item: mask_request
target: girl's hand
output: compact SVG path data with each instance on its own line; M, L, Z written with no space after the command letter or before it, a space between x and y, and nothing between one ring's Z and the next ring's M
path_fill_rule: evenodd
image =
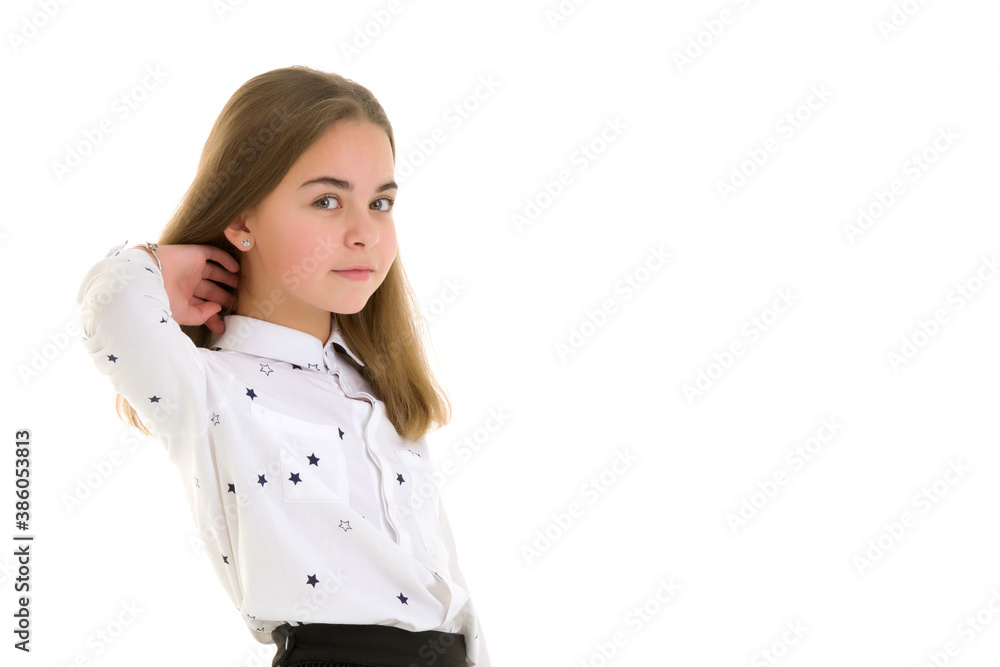
M167 292L172 316L179 325L206 325L213 333L222 335L226 327L218 314L224 306L231 309L236 307L236 297L215 283L227 284L235 289L238 285L239 262L228 253L212 245L175 244L158 246L157 253L160 260L165 288Z

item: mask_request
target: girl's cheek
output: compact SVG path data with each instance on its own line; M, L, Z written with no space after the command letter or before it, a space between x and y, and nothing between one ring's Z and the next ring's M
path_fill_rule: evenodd
M300 273L317 278L331 269L332 263L331 244L326 240L318 237L314 242L300 244L296 247L292 261Z

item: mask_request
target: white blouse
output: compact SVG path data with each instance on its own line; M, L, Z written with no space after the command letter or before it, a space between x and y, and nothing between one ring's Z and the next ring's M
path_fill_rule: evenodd
M225 316L226 330L209 349L197 347L172 317L161 271L146 250L119 245L85 275L77 296L85 348L99 370L128 401L180 471L190 509L216 574L257 641L272 644L271 631L280 624L330 623L390 625L413 631L435 630L465 635L469 665L490 665L477 616L458 564L451 532L431 476L427 442L403 440L386 416L385 408L358 369L364 364L348 347L333 321L326 344L304 332L244 315Z

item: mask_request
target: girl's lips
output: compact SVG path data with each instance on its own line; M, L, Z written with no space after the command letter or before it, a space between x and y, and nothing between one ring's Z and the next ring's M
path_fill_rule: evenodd
M373 273L371 270L361 269L355 269L351 270L334 270L333 272L338 275L353 281L364 281L369 279Z

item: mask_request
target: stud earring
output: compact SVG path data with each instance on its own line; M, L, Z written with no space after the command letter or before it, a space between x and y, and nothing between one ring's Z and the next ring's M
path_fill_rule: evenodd
M250 241L249 239L245 239L242 241L242 245L245 247L249 247L251 242Z

